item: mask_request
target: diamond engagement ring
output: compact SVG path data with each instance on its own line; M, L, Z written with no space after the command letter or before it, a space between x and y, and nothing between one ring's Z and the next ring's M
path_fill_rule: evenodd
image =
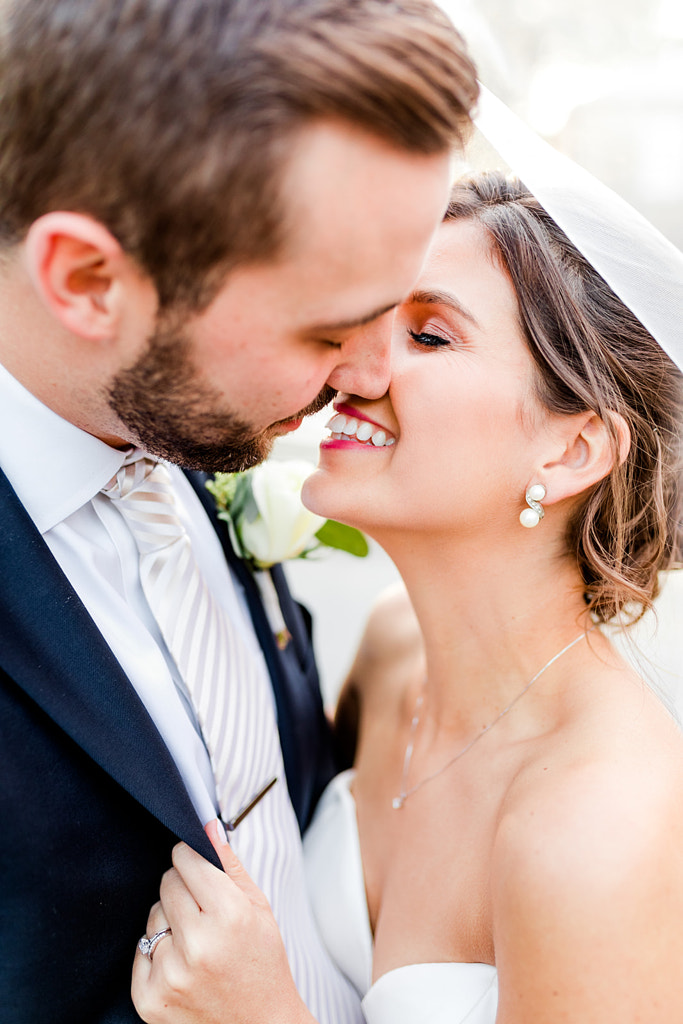
M141 953L151 961L152 961L155 948L163 938L172 933L171 927L168 927L156 933L150 939L145 935L139 939L137 946Z

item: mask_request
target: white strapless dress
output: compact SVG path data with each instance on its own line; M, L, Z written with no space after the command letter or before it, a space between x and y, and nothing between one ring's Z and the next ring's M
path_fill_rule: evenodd
M304 841L307 880L314 912L321 935L333 960L359 992L367 1024L495 1024L498 996L496 968L479 963L431 963L410 965L389 971L372 984L373 942L366 901L355 804L349 787L354 772L348 771L336 777L325 790Z

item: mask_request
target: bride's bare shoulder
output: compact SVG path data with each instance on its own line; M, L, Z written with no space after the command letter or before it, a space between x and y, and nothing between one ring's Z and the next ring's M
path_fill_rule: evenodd
M511 787L500 814L492 858L492 900L497 960L512 973L531 1010L541 988L550 1003L554 992L562 995L554 1003L558 1018L565 1012L572 1019L583 1019L579 979L604 976L607 1021L631 1019L628 1000L661 988L665 1006L681 1008L682 985L668 993L675 960L683 954L680 922L683 917L683 740L678 725L650 704L644 693L640 721L634 707L616 720L613 734L605 731L600 745L595 735L565 737L566 743L530 764ZM651 1016L651 1007L638 1006L643 1021L673 1019L666 1016Z
M635 845L634 822L640 823L636 831L641 838L646 828L683 822L683 731L656 696L628 671L623 674L623 687L618 694L602 691L595 701L595 709L583 708L568 722L539 743L510 786L500 814L498 837L508 854L516 842L524 842L527 831L543 829L549 844L554 840L569 846L569 854L602 837L621 843L628 838Z

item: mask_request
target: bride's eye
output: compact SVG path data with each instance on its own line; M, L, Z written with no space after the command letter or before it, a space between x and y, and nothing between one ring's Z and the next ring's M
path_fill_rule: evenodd
M447 346L451 344L450 340L439 335L428 332L418 332L408 329L408 333L415 343L421 346L433 348L443 346Z

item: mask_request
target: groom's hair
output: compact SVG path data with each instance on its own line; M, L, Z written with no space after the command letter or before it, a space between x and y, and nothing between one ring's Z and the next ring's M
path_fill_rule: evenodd
M475 72L460 36L432 0L1 0L0 7L0 247L20 243L31 223L45 212L64 209L86 213L104 224L155 282L162 307L177 304L196 309L206 304L233 265L275 257L284 240L279 189L296 133L313 120L332 119L353 123L401 150L426 154L441 153L460 142L478 93Z

